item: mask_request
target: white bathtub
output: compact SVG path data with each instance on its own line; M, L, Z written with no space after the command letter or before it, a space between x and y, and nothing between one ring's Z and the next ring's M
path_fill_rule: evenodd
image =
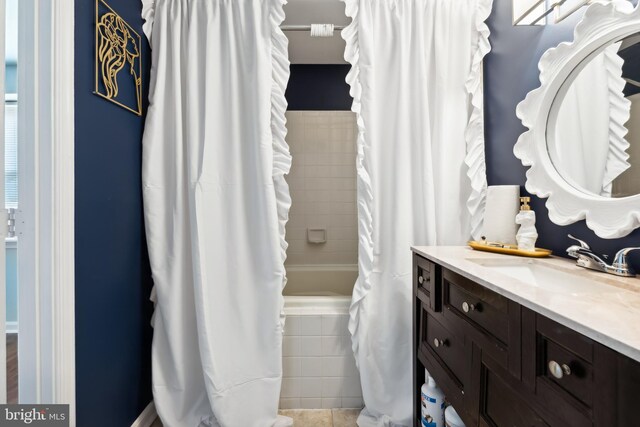
M357 265L292 265L286 267L287 275L287 284L284 290L285 300L285 314L290 315L317 314L347 314L351 299L352 290L357 278Z
M362 395L359 376L352 353L350 335L348 329L348 312L353 286L357 277L357 265L287 265L287 273L288 281L284 291L286 320L283 347L283 379L280 403L281 409L302 408L362 408Z

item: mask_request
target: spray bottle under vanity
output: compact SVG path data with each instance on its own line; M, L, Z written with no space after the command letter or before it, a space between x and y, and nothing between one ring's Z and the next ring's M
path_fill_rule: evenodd
M530 197L520 197L521 205L520 212L516 215L515 222L520 225L516 235L518 249L524 251L535 251L535 245L538 235L535 225L536 218L534 212L529 205Z

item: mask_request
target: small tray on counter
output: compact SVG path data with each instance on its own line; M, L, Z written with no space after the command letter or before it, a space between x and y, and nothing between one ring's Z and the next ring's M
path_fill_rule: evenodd
M521 250L514 246L504 245L503 247L499 246L489 245L485 243L476 241L469 241L468 244L472 249L477 250L502 254L538 258L542 258L550 256L553 252L551 250L539 248L535 248L535 251L527 251Z

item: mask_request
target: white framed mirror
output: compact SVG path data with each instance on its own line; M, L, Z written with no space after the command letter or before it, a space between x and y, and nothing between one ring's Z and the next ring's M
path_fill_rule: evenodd
M640 225L640 9L625 0L618 0L608 3L595 3L587 9L581 22L576 26L573 42L560 44L544 53L539 62L541 86L529 93L517 108L516 113L528 130L521 135L514 148L514 154L528 167L526 189L531 193L545 199L551 221L564 226L585 219L588 227L602 238L624 237Z

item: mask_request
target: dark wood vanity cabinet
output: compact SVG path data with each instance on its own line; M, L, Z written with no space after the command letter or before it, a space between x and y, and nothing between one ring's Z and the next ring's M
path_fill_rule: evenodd
M424 367L428 370L468 427L527 427L640 426L640 363L629 358L476 283L414 253L413 270L414 371L415 423L420 426L420 388L424 381Z

